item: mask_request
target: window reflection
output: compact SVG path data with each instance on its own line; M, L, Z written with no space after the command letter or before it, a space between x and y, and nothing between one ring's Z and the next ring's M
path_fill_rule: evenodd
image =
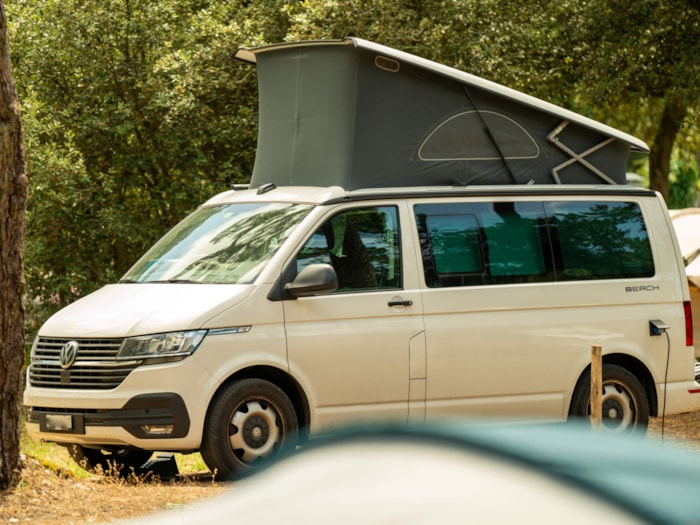
M258 204L232 204L202 208L190 215L165 236L125 275L123 280L136 282L183 281L202 283L242 284L254 281L269 260L311 208L309 205L295 205L276 203Z

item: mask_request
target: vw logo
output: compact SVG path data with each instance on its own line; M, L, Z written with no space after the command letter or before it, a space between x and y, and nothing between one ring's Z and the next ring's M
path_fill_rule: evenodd
M78 341L69 341L62 347L59 353L59 363L62 369L67 369L71 367L76 360L78 352L79 346Z

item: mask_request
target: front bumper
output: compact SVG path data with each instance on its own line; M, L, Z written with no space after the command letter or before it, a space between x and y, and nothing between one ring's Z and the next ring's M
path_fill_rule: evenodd
M177 393L157 393L134 396L121 409L84 409L25 407L27 424L30 431L37 428L42 438L46 439L48 434L58 434L62 436L58 441L71 441L69 436L74 436L76 442L82 441L81 437L89 434L91 430L105 427L122 429L136 438L147 440L168 438L173 439L186 437L190 428L190 420L184 400Z

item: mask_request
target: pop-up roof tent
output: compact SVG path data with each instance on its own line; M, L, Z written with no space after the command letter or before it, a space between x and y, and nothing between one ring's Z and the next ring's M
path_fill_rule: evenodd
M293 42L237 50L235 58L257 65L259 89L259 135L251 188L270 182L279 185L340 186L347 189L416 186L492 184L625 184L629 152L649 152L645 143L629 135L565 109L483 79L413 55L356 38L338 40Z

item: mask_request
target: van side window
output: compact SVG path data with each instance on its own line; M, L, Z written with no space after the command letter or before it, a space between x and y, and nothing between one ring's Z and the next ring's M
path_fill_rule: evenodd
M348 209L334 216L321 226L307 241L297 255L297 272L311 263L325 263L333 266L338 276L339 292L401 288L401 264L399 231L397 209L392 206Z
M515 283L648 277L654 275L653 258L646 228L640 208L636 203L566 201L562 202L517 202L424 204L414 206L420 240L426 285L431 288Z
M478 222L475 215L434 215L425 217L426 228L432 244L432 262L436 273L440 275L480 273L484 271L484 262L481 249L482 241Z
M580 280L648 277L654 275L654 264L647 231L641 211L636 203L620 202L548 202L544 205L551 220L558 280Z
M430 287L443 287L522 282L533 282L554 280L554 274L550 259L543 256L548 250L549 242L542 203L529 203L498 202L494 203L454 203L417 205L414 210L420 237L426 283Z

